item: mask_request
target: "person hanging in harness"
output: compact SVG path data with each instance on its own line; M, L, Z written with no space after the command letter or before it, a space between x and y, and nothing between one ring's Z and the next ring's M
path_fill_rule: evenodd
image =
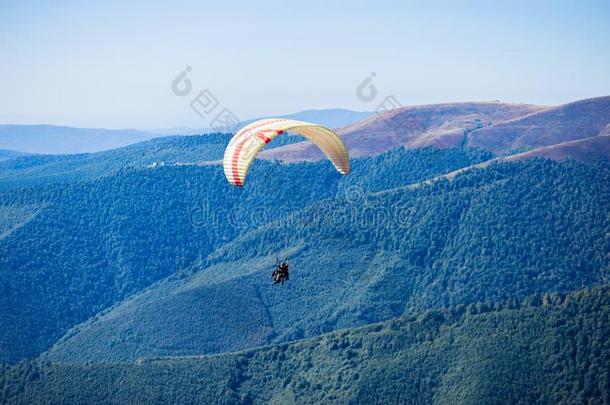
M284 284L284 281L289 279L289 265L286 257L281 263L277 258L276 261L276 267L272 274L272 277L274 281L274 284L280 284L278 283Z

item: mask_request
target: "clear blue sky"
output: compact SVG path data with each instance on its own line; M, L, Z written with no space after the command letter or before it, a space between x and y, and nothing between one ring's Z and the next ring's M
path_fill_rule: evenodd
M44 123L107 128L153 128L183 126L205 127L207 123L189 108L189 97L178 97L170 91L170 82L188 65L194 93L209 88L223 107L227 107L241 119L280 114L315 108L375 109L375 102L365 103L356 97L356 86L373 71L379 96L394 95L404 105L473 100L492 100L552 104L610 94L610 1L574 1L440 2L374 1L210 2L200 1L136 2L125 5L123 1L31 1L0 2L0 123Z

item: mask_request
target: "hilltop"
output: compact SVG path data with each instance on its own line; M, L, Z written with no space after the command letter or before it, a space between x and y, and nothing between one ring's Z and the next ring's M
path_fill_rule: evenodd
M377 154L398 147L414 148L427 146L452 147L463 145L465 141L465 134L476 129L546 109L545 107L525 104L511 104L495 102L475 102L471 103L452 103L405 107L374 115L363 120L337 130L345 141L351 156L359 156ZM280 148L261 154L264 158L288 161L296 161L321 158L321 154L313 144L306 142Z
M472 147L480 147L496 153L506 153L512 151L547 146L584 139L603 134L610 122L610 97L601 97L590 99L582 100L547 109L472 132L469 136L467 144Z
M554 107L547 107L523 104L489 103L460 103L405 107L370 117L339 130L352 156L377 154L396 147L416 148L426 146L434 146L443 148L464 146L482 148L497 154L510 154L589 138L608 133L610 126L610 97L598 97L574 102ZM291 162L320 159L324 156L310 142L302 142L263 152L260 157ZM531 155L558 158L572 157L582 160L587 158L586 154L590 149L586 147L587 143L577 143L554 150L541 150ZM608 137L593 140L596 146L601 144L602 150L608 151ZM593 156L610 156L598 151Z

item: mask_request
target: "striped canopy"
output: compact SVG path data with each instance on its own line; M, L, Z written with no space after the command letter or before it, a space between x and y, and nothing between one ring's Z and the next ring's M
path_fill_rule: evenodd
M276 137L289 131L303 136L319 147L322 152L329 158L339 173L346 175L350 172L349 156L345 145L339 136L332 130L320 125L296 120L272 118L255 121L237 132L231 140L226 148L223 161L224 171L228 181L233 185L241 187L244 183L248 171L257 154L270 142Z

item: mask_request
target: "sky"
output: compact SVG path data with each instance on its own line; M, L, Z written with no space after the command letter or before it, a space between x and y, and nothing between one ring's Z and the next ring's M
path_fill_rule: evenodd
M77 1L0 1L0 124L49 124L85 127L128 128L208 127L216 112L227 111L239 119L279 115L309 109L344 108L362 111L374 111L382 101L391 96L402 106L446 102L497 100L553 105L591 97L610 95L610 1L446 1L290 1L175 1L168 2L138 1L81 2ZM185 80L178 80L173 92L172 82L188 67L189 92ZM363 90L372 86L376 89L375 97L359 97ZM190 105L196 100L199 114Z

